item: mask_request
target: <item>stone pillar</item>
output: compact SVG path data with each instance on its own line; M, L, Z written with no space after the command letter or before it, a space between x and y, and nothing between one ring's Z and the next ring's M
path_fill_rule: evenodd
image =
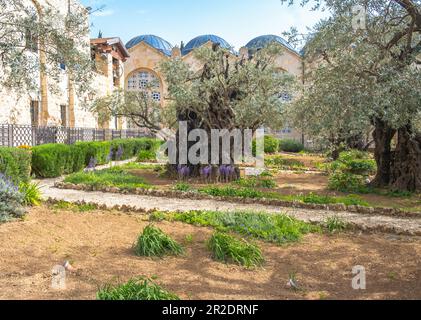
M68 120L68 125L69 127L74 128L76 124L75 121L75 94L74 85L70 75L68 75Z

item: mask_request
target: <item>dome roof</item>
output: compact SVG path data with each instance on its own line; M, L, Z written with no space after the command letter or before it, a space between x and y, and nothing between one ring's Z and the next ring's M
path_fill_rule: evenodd
M173 48L173 47L169 42L165 40L160 37L153 35L141 35L132 39L126 44L126 48L129 49L133 47L142 42L144 42L165 54L168 56L171 56L171 52Z
M193 50L205 44L210 41L211 42L217 44L219 44L222 48L230 50L232 49L232 46L226 41L220 37L219 37L215 35L202 35L193 39L189 42L186 45L182 50L182 54L185 55L189 53Z
M262 49L270 44L274 42L278 43L287 48L293 51L298 54L299 54L286 40L279 36L273 35L265 35L252 39L246 46L247 48L253 50L257 50Z

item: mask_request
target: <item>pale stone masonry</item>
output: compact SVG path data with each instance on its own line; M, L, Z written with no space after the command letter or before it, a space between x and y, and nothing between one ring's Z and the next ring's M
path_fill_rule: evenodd
M279 44L282 48L282 54L276 59L275 63L280 72L287 72L302 80L303 74L303 60L301 54L292 48L283 38L273 35L260 36L252 40L237 52L233 50L227 41L215 35L208 35L198 36L181 48L172 45L167 41L157 36L151 35L142 35L134 38L124 45L118 37L95 39L89 39L89 34L85 34L81 50L90 53L94 68L92 85L95 93L79 95L75 88L75 84L70 81L66 67L58 63L47 68L60 68L61 78L57 86L59 92L53 92L50 87L52 80L42 72L33 75L39 84L37 92L24 92L10 91L0 86L0 124L19 124L41 126L58 126L115 129L126 129L129 125L125 119L110 119L104 123L99 123L96 115L88 111L90 106L95 99L112 94L114 90L120 89L131 90L145 90L149 81L154 81L158 84L150 90L151 97L165 106L167 102L167 84L159 69L160 62L170 59L181 59L191 66L194 70L200 70L201 66L194 56L194 50L201 46L211 46L217 42L222 47L230 50L232 60L251 55L256 51L273 42ZM88 10L82 6L79 0L21 0L29 7L33 7L34 11L41 17L44 10L51 8L58 10L64 15L70 10L77 10L86 15L86 24L89 19ZM290 138L300 141L304 138L298 129L289 128L287 124L283 130L273 133L281 138ZM38 52L33 53L33 58L41 64L47 60L38 43Z
M93 82L95 89L94 94L79 95L74 85L70 80L65 65L58 63L54 65L47 65L46 68L59 68L61 73L59 82L53 90L50 85L51 80L43 71L32 76L38 80L38 89L34 92L28 92L21 90L9 90L0 86L0 123L32 125L41 126L59 126L97 128L101 127L114 129L114 122L111 118L109 124L99 124L95 115L87 110L89 105L96 98L110 94L114 90L121 87L124 71L124 62L128 57L128 53L119 38L110 38L103 42L96 42L90 43L89 34L86 33L83 48L78 48L88 54L94 49L98 49L96 55L102 64L100 72L95 72ZM78 0L22 0L27 7L33 7L39 18L49 8L53 8L65 16L70 9L85 14L88 25L88 13ZM30 54L41 64L46 62L45 54L41 48L42 44L38 44L38 51ZM119 79L114 79L117 72Z

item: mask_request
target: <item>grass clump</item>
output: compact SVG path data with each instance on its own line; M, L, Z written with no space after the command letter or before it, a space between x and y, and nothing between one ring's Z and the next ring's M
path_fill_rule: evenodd
M251 268L260 266L265 262L261 250L257 245L250 243L243 239L240 240L226 233L216 232L208 242L208 247L212 254L215 260L227 263L232 263Z
M149 184L142 178L129 173L126 169L119 167L115 167L113 168L107 169L99 171L87 172L81 172L70 175L63 180L67 183L77 184L81 184L96 188L113 187L130 190L140 188L149 189L153 187Z
M42 197L39 185L35 183L25 182L23 182L19 184L19 190L23 197L23 204L27 206L38 206L40 205L42 201Z
M333 234L345 231L347 229L348 225L344 220L336 216L327 218L325 225L325 226L329 233Z
M271 215L266 213L244 212L221 212L199 211L186 212L169 214L159 213L153 214L151 217L152 220L166 220L182 222L188 224L206 227L211 227L222 232L234 232L241 235L273 243L282 244L299 241L304 235L313 232L319 232L320 228L316 226L297 220L285 215Z
M166 301L175 300L180 300L178 296L164 289L152 280L144 277L139 277L141 278L133 279L124 284L114 285L107 285L105 286L97 292L97 299L105 301L149 301L162 300Z
M265 159L265 166L272 168L275 168L283 170L301 170L305 169L305 164L302 162L298 160L285 158L280 155L276 155L274 156L270 156Z
M134 247L134 250L137 256L156 257L162 257L168 255L175 255L175 256L183 254L184 250L179 244L161 230L153 225L148 225L143 231L138 238L137 242Z
M277 185L275 181L267 177L263 177L259 176L261 177L252 177L242 178L235 182L238 185L242 187L249 188L258 188L273 189L277 187Z
M176 183L173 187L174 192L175 191L186 192L192 191L193 189L191 185L187 183L183 182L178 182L180 183Z

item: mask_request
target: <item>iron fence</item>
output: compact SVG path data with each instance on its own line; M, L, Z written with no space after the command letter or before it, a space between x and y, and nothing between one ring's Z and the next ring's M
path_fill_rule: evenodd
M53 143L69 144L73 144L77 142L82 142L105 141L119 139L127 139L134 138L151 137L151 133L146 129L133 129L119 130L103 129L81 128L57 127L54 126L42 127L26 125L4 124L0 124L0 146L5 147L16 147L25 145L30 146L34 146Z

